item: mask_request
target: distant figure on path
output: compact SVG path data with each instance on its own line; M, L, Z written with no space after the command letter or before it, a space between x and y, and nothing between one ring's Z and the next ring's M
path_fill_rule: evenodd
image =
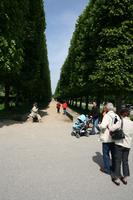
M68 106L66 102L65 101L62 105L63 110L63 114L66 115L66 110Z
M56 106L57 110L57 113L60 113L60 109L61 105L60 102L57 102Z

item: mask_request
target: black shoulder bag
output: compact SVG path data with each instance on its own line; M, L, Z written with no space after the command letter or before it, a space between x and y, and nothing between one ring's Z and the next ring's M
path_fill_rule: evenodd
M125 135L123 131L123 119L121 119L121 128L120 129L116 129L115 131L110 132L111 136L113 140L120 140L125 138Z

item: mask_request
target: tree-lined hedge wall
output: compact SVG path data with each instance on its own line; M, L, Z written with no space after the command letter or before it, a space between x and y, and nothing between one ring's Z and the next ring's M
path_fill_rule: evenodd
M87 6L83 12L79 17L77 21L73 35L71 41L69 50L68 55L62 67L60 77L55 93L55 98L64 98L69 100L78 98L86 97L86 101L88 102L88 98L97 100L99 102L104 99L112 96L118 108L121 103L123 99L125 99L133 93L133 23L133 0L114 0L110 1L106 0L90 0Z
M46 26L44 9L42 0L25 0L21 1L17 0L1 0L0 3L0 84L5 90L5 107L9 107L9 98L11 94L14 95L16 104L18 104L20 101L25 103L28 102L32 102L36 101L41 102L48 102L51 97L51 89L50 74L47 53L47 49L45 33Z

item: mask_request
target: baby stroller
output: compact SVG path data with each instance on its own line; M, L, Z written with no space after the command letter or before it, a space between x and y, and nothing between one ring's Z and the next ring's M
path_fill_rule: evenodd
M73 125L73 129L71 133L72 136L77 136L75 137L80 138L80 136L87 136L87 138L90 134L90 130L91 131L89 127L89 125L91 121L92 120L87 117L89 116L86 116L83 114L81 115L77 118L77 120Z

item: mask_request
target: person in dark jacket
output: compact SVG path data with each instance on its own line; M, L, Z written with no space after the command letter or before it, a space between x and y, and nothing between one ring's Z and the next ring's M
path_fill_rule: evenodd
M57 110L57 113L60 113L60 109L61 105L60 102L57 102L56 106Z
M97 106L97 104L94 100L93 105L91 112L91 116L93 121L93 126L91 134L94 135L92 134L96 134L100 131L97 131L100 129L98 129L99 115L99 110Z

